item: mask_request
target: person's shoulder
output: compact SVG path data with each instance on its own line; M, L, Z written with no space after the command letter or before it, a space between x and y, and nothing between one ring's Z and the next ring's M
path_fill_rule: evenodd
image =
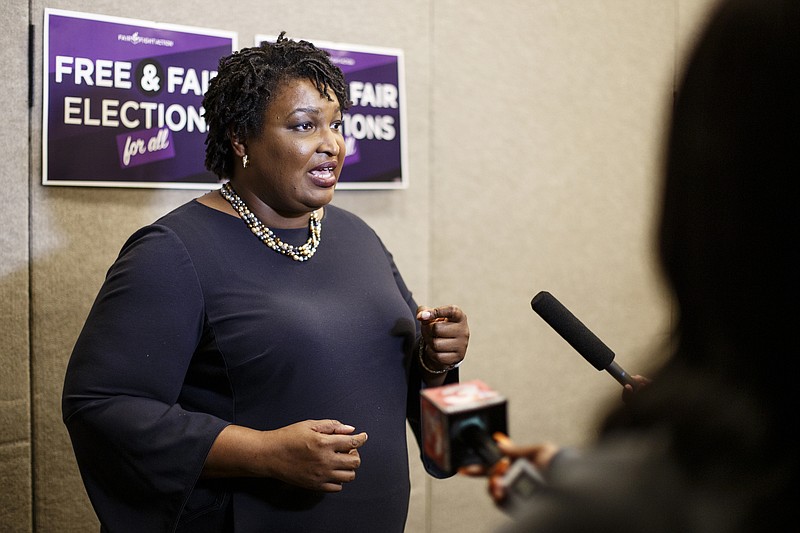
M157 225L175 225L194 220L200 220L209 216L211 209L199 203L196 199L192 199L172 209L155 220L152 224Z
M168 212L151 223L149 227L165 227L177 234L183 239L192 239L208 237L217 235L221 238L228 238L231 230L241 225L240 219L201 203L196 199L192 199Z
M150 243L166 241L168 246L170 241L182 241L187 232L196 231L203 226L202 220L210 215L206 212L210 211L193 199L183 204L162 215L153 221L140 227L129 236L123 247L123 251L134 245L140 245L144 242Z
M324 212L325 212L323 220L327 218L342 220L351 220L358 221L362 223L366 224L361 217L350 211L341 207L331 204L329 204L324 207Z
M374 233L374 231L366 221L358 215L351 211L331 204L328 204L325 208L325 213L323 219L323 225L327 222L339 225L348 225L352 227L359 227Z
M689 521L691 488L685 481L681 470L669 452L663 433L655 432L633 432L607 437L593 446L562 460L549 474L547 487L533 498L517 517L517 521L502 533L520 533L533 530L561 533L571 533L576 531L615 532L651 531L655 533L665 533L675 531L694 531L684 527ZM619 516L626 516L625 522L619 522Z

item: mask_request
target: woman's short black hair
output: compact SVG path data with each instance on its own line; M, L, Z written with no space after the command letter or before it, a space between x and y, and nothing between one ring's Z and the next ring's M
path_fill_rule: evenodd
M217 74L210 82L203 101L204 115L207 128L205 167L221 178L228 178L232 175L233 159L231 136L242 139L260 132L263 126L263 117L271 96L281 84L294 79L310 79L323 96L330 98L329 91L335 95L343 112L350 106L343 72L331 62L329 53L304 40L295 41L284 37L285 32L281 32L275 43L265 42L258 46L242 49L220 59Z

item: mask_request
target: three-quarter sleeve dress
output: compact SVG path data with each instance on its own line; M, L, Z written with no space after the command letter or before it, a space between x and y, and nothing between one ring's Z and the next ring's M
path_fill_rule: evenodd
M312 259L300 263L267 247L239 219L193 200L131 235L108 272L69 360L63 394L63 415L87 492L104 530L113 532L208 531L361 531L403 532L408 507L409 483L406 420L419 438L418 401L421 382L413 348L419 329L415 316L416 304L377 233L354 214L331 205L325 208L320 246ZM207 454L220 431L229 423L267 431L309 419L335 419L368 433L369 440L359 451L363 462L354 480L337 493L310 492L272 479L204 479L200 476ZM275 230L280 238L292 244L304 243L308 229ZM457 381L457 372L451 372L447 381Z

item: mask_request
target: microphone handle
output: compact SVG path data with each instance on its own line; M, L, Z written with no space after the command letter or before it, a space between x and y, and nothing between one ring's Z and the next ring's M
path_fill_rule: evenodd
M485 429L476 424L471 423L464 425L460 432L460 437L465 444L471 448L481 459L486 466L492 466L502 459L503 455L493 438L487 433Z
M505 457L494 440L483 428L476 424L467 424L461 430L460 437L481 459L484 465L490 468L490 472L500 468L508 468L499 479L499 483L506 489L506 497L500 507L514 517L525 510L528 502L547 483L533 464L523 457L517 458L512 462Z
M606 368L605 370L611 374L623 387L629 383L635 389L637 385L636 381L613 360Z

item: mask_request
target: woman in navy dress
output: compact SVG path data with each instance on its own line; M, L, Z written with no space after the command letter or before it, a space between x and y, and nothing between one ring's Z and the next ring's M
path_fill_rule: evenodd
M73 350L64 385L63 414L87 491L104 531L278 532L351 531L403 532L408 508L409 484L406 421L419 439L419 389L458 381L457 366L465 356L469 335L467 318L458 306L418 307L378 235L356 215L330 205L346 154L341 122L348 105L345 78L324 52L309 43L280 36L276 42L241 50L223 59L203 101L208 129L206 166L224 180L222 188L191 201L131 235L111 267ZM432 476L443 475L422 459Z

